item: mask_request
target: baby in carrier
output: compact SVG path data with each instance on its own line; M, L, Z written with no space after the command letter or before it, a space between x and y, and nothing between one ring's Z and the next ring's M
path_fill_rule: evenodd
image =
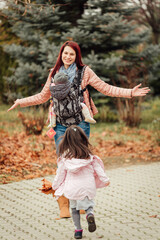
M60 72L56 74L55 73L54 80L53 78L50 86L50 90L52 89L53 92L57 99L62 99L66 97L70 92L71 84L68 79L68 76L65 74ZM82 102L80 102L80 99L77 99L82 108L82 113L85 119L83 120L90 123L96 123L96 122L91 116L88 107ZM50 123L48 127L55 127L56 125L56 115L54 111L53 105L53 101L52 104L50 108L49 115L50 113Z

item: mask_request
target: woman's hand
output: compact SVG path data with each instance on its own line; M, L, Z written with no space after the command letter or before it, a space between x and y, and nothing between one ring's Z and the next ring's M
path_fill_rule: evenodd
M17 99L14 103L14 105L10 106L12 107L8 109L7 112L15 108L19 105L19 99Z
M141 84L140 84L136 86L132 89L132 97L141 96L145 96L150 90L148 87L140 88Z

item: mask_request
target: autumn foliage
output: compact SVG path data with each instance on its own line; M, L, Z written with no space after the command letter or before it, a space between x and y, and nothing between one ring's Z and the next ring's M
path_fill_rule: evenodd
M117 167L126 166L132 164L143 164L151 162L160 161L160 147L157 143L152 132L144 129L141 129L137 130L136 134L134 134L135 130L136 129L131 129L127 127L124 127L121 133L122 139L124 137L127 139L127 137L131 137L130 140L126 140L117 139L117 141L114 137L118 134L116 132L108 130L106 130L100 135L97 133L94 134L94 137L96 137L97 144L95 148L95 150L96 154L102 158L104 163L106 167ZM103 140L104 136L109 136L113 139L111 140L106 140L108 141ZM138 139L138 136L142 137Z
M56 151L55 146L54 139L50 139L44 132L42 135L28 135L24 132L19 133L15 133L11 136L5 131L1 130L0 149L0 182L4 184L13 181L17 181L25 179L30 179L38 177L46 177L44 176L55 174L57 166L56 162L57 160ZM153 133L150 131L142 129L137 130L124 127L120 133L106 129L101 133L97 132L91 133L90 141L94 146L93 150L95 154L99 156L103 161L106 168L121 166L126 166L129 164L135 164L139 163L143 164L160 160L160 147L155 141ZM122 138L115 138L120 135ZM129 138L132 140L123 140ZM139 135L142 138L138 138Z
M26 117L22 112L18 112L18 117L20 118L25 129L26 134L28 135L32 134L39 135L42 133L43 128L45 124L45 120L44 117L40 116Z
M46 136L39 135L35 135L27 136L25 132L19 134L17 133L11 136L6 132L1 131L0 148L0 167L1 183L7 183L11 181L18 181L24 179L29 179L37 177L45 176L46 175L55 174L56 166L56 152L53 140L50 139Z

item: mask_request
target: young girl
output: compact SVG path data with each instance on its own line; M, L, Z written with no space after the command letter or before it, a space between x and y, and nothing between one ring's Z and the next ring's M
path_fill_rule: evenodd
M93 200L96 194L96 188L106 187L110 184L109 179L106 175L104 169L103 163L101 159L91 153L90 144L87 137L82 129L76 125L72 125L67 129L59 146L59 150L58 167L56 175L54 180L52 184L52 189L55 190L54 195L58 198L63 195L69 199L71 209L72 213L72 217L75 228L74 239L81 239L83 230L81 226L80 219L80 215L79 210L84 209L87 215L86 217L88 224L88 230L93 233L96 229L95 219L93 214L94 200Z

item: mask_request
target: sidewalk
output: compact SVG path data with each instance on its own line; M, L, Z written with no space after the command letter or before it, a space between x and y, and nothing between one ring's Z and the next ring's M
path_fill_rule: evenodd
M87 225L85 215L81 215L81 220L84 231L83 235L83 239L92 240L104 239L105 240L160 240L160 162L146 165L138 165L122 168L112 169L107 171L107 174L110 178L111 183L109 187L97 190L97 194L95 202L95 213L97 229L94 233L89 233L87 230ZM74 228L71 218L67 219L56 220L59 216L59 212L57 203L51 195L42 194L38 189L41 185L42 178L23 181L0 186L0 239L5 240L54 240L65 239L69 240L73 239ZM53 177L49 176L45 179L52 181Z

